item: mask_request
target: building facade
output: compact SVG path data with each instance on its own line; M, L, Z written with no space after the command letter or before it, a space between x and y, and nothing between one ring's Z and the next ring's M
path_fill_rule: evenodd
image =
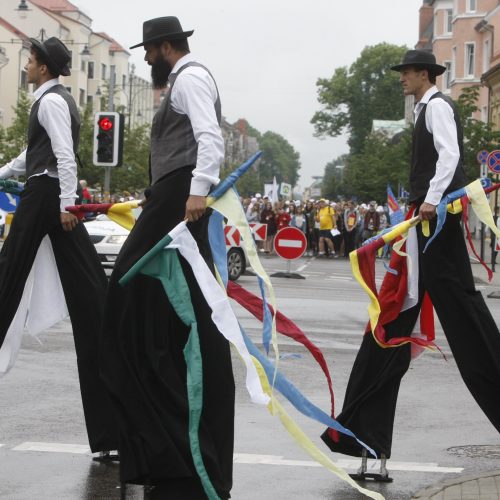
M58 37L66 44L72 55L70 76L60 78L61 83L70 91L80 109L90 104L93 111L100 111L109 109L109 89L112 76L114 76L114 87L113 100L114 108L123 112L126 116L127 123L131 126L151 123L153 111L153 91L150 83L134 74L133 69L129 62L130 53L107 33L97 33L92 30L92 19L68 0L25 0L26 10L19 11L20 0L2 0L0 7L0 53L4 55L4 60L0 54L0 83L2 90L0 94L0 126L9 126L14 116L12 108L15 106L20 89L29 90L26 80L25 64L29 55L29 38L35 38L42 41L52 36Z
M500 55L497 38L494 34L500 27L499 0L424 0L420 13L419 38L416 48L432 51L436 57L437 62L447 68L446 72L438 78L437 84L440 89L454 99L458 98L466 87L475 86L480 86L480 92L478 104L479 110L475 118L487 122L490 118L490 112L489 108L490 94L488 87L483 84L483 75L488 73L494 62Z

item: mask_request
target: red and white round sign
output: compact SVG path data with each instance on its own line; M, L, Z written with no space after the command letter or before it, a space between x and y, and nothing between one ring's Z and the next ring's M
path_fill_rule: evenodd
M284 259L291 260L297 259L303 255L307 246L307 241L303 232L297 228L291 227L285 227L277 232L274 241L274 249L277 254Z

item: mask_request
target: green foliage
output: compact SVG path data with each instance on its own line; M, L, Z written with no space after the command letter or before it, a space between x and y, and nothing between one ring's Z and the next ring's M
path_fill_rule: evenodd
M480 90L479 86L473 86L464 89L456 102L463 128L464 134L464 159L465 169L468 177L471 181L475 179L479 176L479 165L476 157L479 150L486 150L491 151L497 149L500 142L500 131L493 129L493 124L489 123L485 123L472 116L479 111L477 104Z
M400 62L407 48L403 46L397 46L385 43L376 45L365 47L358 59L349 68L345 67L336 68L333 75L330 79L319 78L317 82L318 92L318 101L322 106L322 110L315 113L311 121L315 129L315 136L320 137L330 136L335 137L346 132L350 133L349 144L352 153L361 153L366 137L370 134L373 119L388 120L400 120L404 114L404 103L398 73L391 71L390 67Z
M323 194L334 200L340 196L347 198L353 197L366 202L373 199L383 203L387 199L386 190L388 182L395 189L400 183L407 187L411 152L412 129L408 128L390 140L382 134L371 134L366 138L363 148L359 153L343 156L329 163L325 168L325 174L323 184ZM338 165L345 165L342 174L334 167Z
M345 194L345 190L343 184L344 170L349 157L349 155L343 155L330 162L325 166L324 174L322 184L322 196L329 199L337 199ZM343 168L336 168L341 167Z
M266 131L262 136L259 142L259 147L263 154L260 169L260 178L265 182L270 182L275 176L278 183L285 182L295 186L299 177L300 161L300 157L299 153L295 151L292 145L282 136L274 132Z
M2 164L6 163L17 157L27 146L27 134L31 105L32 103L26 92L20 90L18 102L14 108L15 115L14 120L11 126L5 129L1 129L0 136L0 157Z

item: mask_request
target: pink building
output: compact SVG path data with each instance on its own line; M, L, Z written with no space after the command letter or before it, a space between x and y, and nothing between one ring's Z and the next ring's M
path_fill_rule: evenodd
M500 41L493 35L496 28L500 30L500 0L425 0L420 10L420 33L417 48L432 50L436 57L438 63L448 67L447 71L438 79L437 84L440 89L455 99L459 97L465 87L482 84L482 76L490 70L492 64L497 58L500 63ZM478 105L479 111L477 118L487 122L489 118L489 87L482 85Z

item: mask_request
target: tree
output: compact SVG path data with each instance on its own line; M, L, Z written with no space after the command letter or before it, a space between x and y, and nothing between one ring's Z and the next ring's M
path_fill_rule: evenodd
M363 148L364 141L370 133L373 119L388 120L400 120L404 115L404 103L398 74L389 68L400 62L408 47L382 43L377 45L365 47L358 59L349 68L345 67L336 68L333 75L330 79L321 78L317 80L318 94L318 101L323 106L322 110L315 113L311 121L315 129L315 136L320 137L330 136L335 137L349 131L349 144L352 153L359 153Z
M500 142L500 131L493 129L492 123L485 123L474 118L473 115L479 111L477 104L480 90L479 86L472 86L464 89L456 102L462 124L464 136L464 163L466 172L468 179L472 181L478 177L479 168L477 158L477 153L482 150L491 151L497 149Z
M381 134L371 134L366 138L364 146L361 152L349 156L344 169L343 186L343 193L349 197L356 197L362 201L376 200L381 203L387 199L386 189L388 182L393 188L400 183L408 187L409 168L411 156L412 129L408 127L405 131L391 139Z
M27 133L31 106L32 102L25 91L20 91L19 98L17 104L13 108L15 115L12 125L7 128L2 130L0 137L0 157L3 164L17 157L27 146Z
M266 131L262 136L259 142L260 148L262 151L262 159L259 171L261 180L266 181L271 181L275 176L278 183L285 182L295 186L299 177L299 170L301 166L299 153L295 151L292 145L282 136L274 132Z
M322 196L331 199L335 199L345 194L343 183L344 172L349 155L343 155L328 163L325 167L322 183Z

